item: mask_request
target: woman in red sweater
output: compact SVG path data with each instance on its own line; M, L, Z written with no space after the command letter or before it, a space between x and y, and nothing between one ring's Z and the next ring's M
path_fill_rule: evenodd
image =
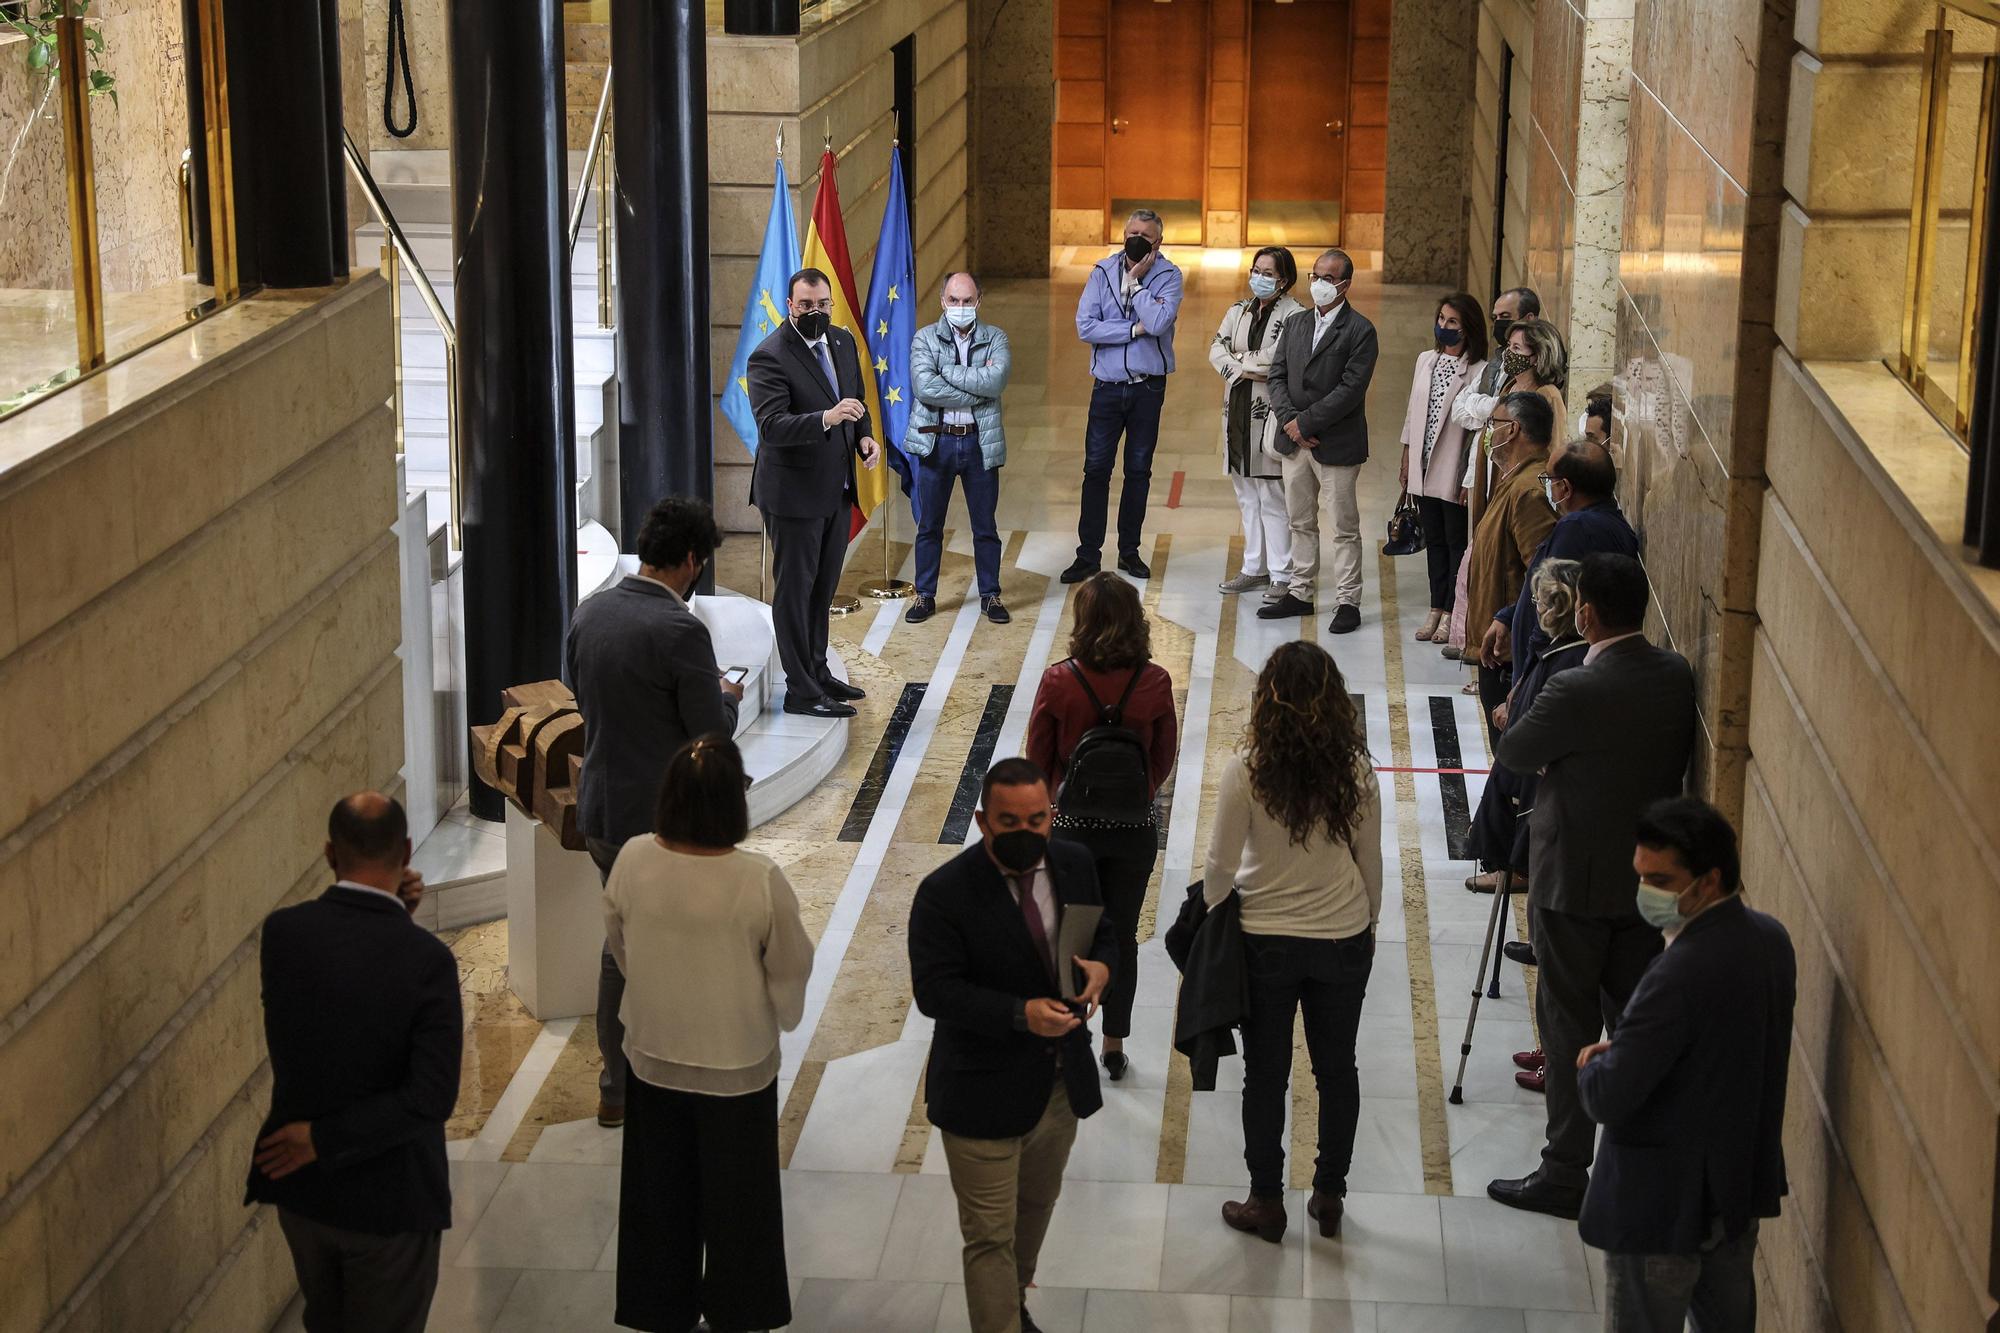
M1025 756L1043 770L1056 797L1055 835L1085 846L1093 855L1106 912L1118 931L1120 957L1103 1004L1104 1066L1112 1081L1122 1080L1129 1066L1121 1045L1129 1034L1137 971L1137 928L1158 848L1158 820L1153 799L1176 761L1177 727L1172 681L1166 670L1150 660L1150 631L1135 587L1115 574L1101 571L1083 582L1076 593L1068 659L1048 668L1041 679L1028 726ZM1082 796L1072 790L1069 810L1064 808L1064 780L1084 734L1104 724L1106 710L1119 709L1118 723L1133 734L1143 752L1143 799L1110 813L1084 813ZM1114 771L1130 746L1093 744Z

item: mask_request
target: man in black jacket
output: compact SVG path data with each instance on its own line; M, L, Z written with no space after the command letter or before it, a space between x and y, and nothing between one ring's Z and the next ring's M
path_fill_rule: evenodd
M1736 835L1721 814L1700 800L1679 798L1653 805L1639 821L1634 863L1639 911L1671 941L1638 984L1612 1040L1587 1047L1579 1056L1578 1088L1584 1109L1603 1129L1603 1140L1580 1220L1581 1238L1605 1252L1610 1326L1642 1333L1679 1333L1691 1312L1697 1329L1719 1333L1756 1327L1753 1262L1759 1218L1777 1217L1787 1186L1781 1141L1796 984L1795 954L1787 932L1776 919L1746 907L1740 896Z
M1092 861L1076 844L1047 840L1052 805L1044 776L1032 762L1012 757L988 770L977 819L984 839L924 879L913 902L908 942L917 1008L936 1021L926 1080L928 1116L941 1133L961 1220L967 1305L973 1333L1035 1333L1024 1302L1060 1187L1078 1122L1102 1107L1102 1097L1085 1019L1096 1010L1118 951L1111 921L1100 916L1087 957L1056 958L1064 914L1072 907L1103 905ZM1061 998L1061 970L1075 966L1084 978L1075 1006Z
M451 1202L443 1129L458 1096L462 1031L457 969L449 948L409 918L422 893L422 880L409 871L410 845L403 808L381 793L363 792L335 804L325 853L337 882L317 899L275 912L265 922L260 946L265 1027L273 1080L271 1111L261 1127L245 1201L276 1204L305 1300L304 1324L311 1333L422 1333L437 1280L441 1232L451 1224Z

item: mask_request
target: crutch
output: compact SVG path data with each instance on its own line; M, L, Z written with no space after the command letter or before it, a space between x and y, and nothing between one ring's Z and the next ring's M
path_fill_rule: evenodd
M1472 992L1472 1003L1461 1045L1460 1059L1453 1087L1448 1099L1451 1104L1463 1104L1462 1084L1472 1046L1472 1038L1481 1000L1487 993L1487 969L1490 961L1493 969L1492 997L1497 998L1500 949L1504 936L1505 917L1511 890L1511 871L1503 865L1485 937L1482 942L1478 972Z

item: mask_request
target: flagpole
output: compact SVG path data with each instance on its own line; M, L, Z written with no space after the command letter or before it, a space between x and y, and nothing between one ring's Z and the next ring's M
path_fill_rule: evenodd
M891 564L891 543L890 534L893 487L878 508L881 516L882 554L882 579L865 581L859 589L863 595L874 600L883 601L903 600L915 594L916 590L914 584L896 577ZM878 466L886 465L886 444L878 444ZM899 140L892 139L892 155L900 151Z
M836 593L829 605L829 614L831 618L842 618L855 613L861 609L861 601L851 594ZM830 117L824 124L823 145L823 152L831 154ZM820 188L824 188L823 180Z

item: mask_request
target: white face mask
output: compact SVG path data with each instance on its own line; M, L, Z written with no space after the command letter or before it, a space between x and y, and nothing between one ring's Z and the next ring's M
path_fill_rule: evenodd
M1340 299L1341 283L1316 277L1311 281L1311 292L1316 306L1330 306Z
M945 313L948 320L955 329L962 330L971 328L977 322L977 306L954 306L946 308Z
M1249 286L1253 296L1261 300L1269 299L1276 293L1278 284L1275 277L1259 273L1252 273L1249 278Z

